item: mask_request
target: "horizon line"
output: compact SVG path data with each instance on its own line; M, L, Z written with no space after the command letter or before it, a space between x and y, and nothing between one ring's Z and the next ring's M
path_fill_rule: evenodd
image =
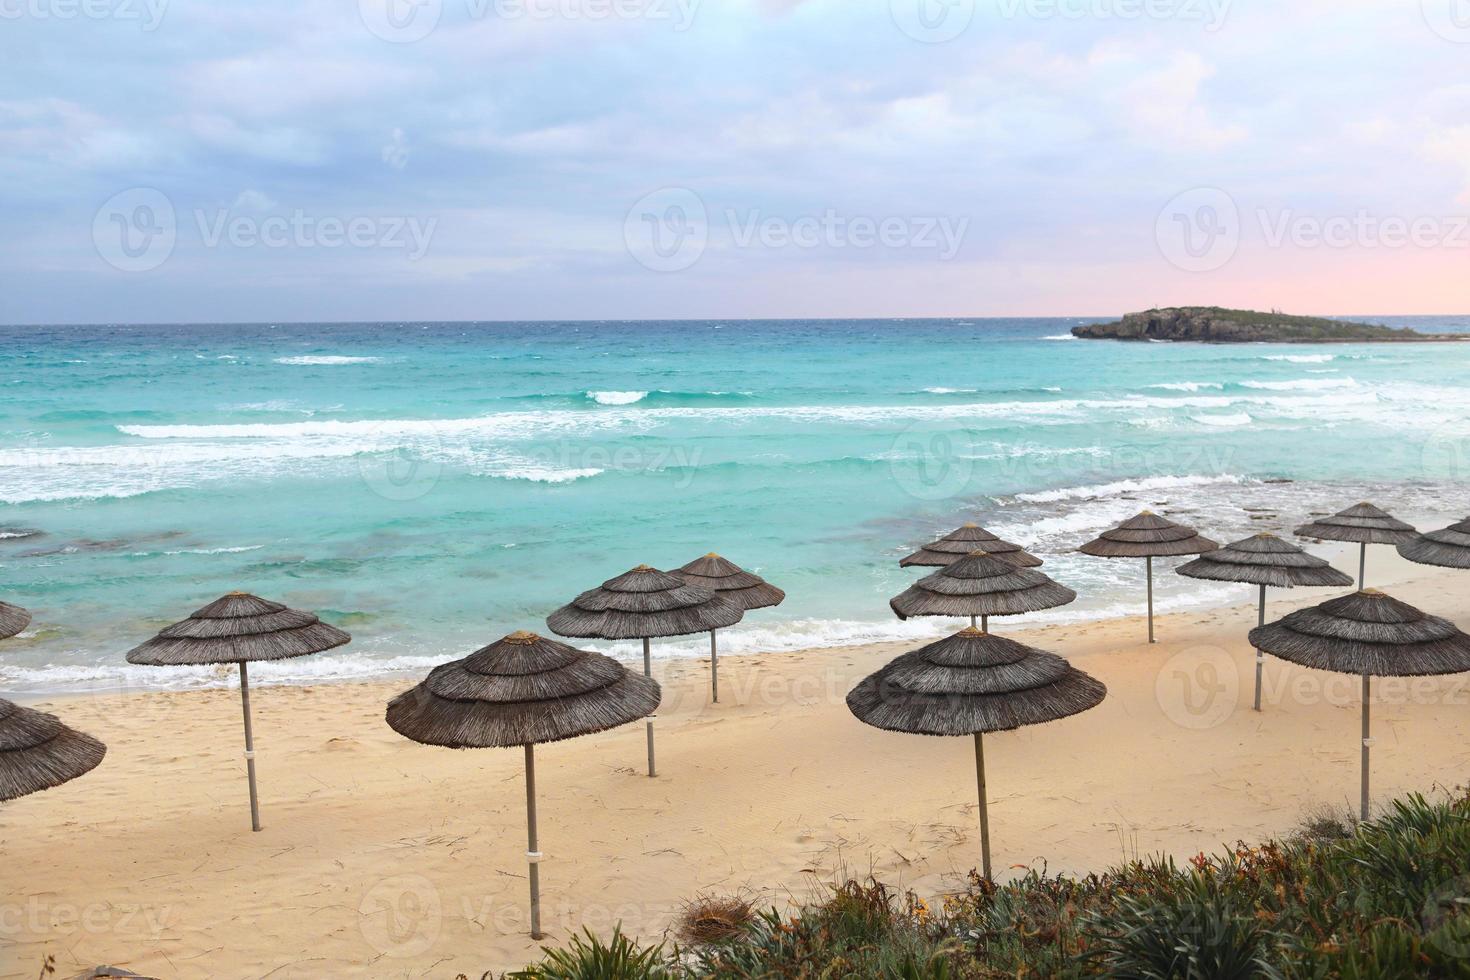
M861 316L727 316L573 318L428 319L260 320L229 320L24 322L0 323L0 330L17 328L150 327L196 326L201 327L258 326L339 326L373 324L428 325L577 324L808 322L890 322L976 320L985 321L1008 320L1082 320L1092 322L1107 322L1107 318L1084 314L1064 313L1012 315L990 314ZM1364 321L1377 317L1470 317L1470 311L1426 313L1288 313L1283 315L1336 319L1351 318ZM1181 305L1158 307L1133 312L1188 308Z

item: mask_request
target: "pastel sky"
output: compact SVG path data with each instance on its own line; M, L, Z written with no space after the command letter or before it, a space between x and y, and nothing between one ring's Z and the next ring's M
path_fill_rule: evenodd
M1464 0L77 0L0 0L0 322L88 322L1107 314L1173 303L1212 303L1330 314L1470 313L1470 4Z

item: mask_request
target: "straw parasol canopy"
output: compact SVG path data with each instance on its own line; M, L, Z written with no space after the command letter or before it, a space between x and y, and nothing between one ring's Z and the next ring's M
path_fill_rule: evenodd
M1041 566L1043 561L1027 552L1019 545L1004 540L974 523L968 523L952 533L924 546L900 561L900 567L945 567L978 550L1019 567L1032 568Z
M1080 713L1099 705L1107 693L1104 685L1057 656L971 627L900 657L859 683L847 696L848 707L860 721L885 730L932 736L974 736L975 742L984 874L991 878L988 816L982 734L1049 722Z
M54 716L17 705L0 698L0 801L6 801L61 785L90 771L100 764L106 753L105 745L96 739L67 727Z
M641 565L582 594L547 618L548 625L557 634L568 637L616 640L679 636L731 626L742 618L745 609L736 601L646 565Z
M398 733L417 742L456 749L509 747L552 742L607 730L646 716L659 706L660 688L654 680L632 673L611 657L583 650L528 632L515 632L464 659L435 668L421 684L391 701L387 710L387 723Z
M1447 620L1432 616L1376 590L1365 590L1289 614L1280 621L1253 630L1249 636L1254 646L1280 658L1310 668L1359 675L1363 678L1362 816L1368 818L1369 706L1372 676L1431 676L1470 671L1470 638Z
M743 617L745 610L739 602L651 567L643 564L582 594L546 618L551 631L566 637L615 640L642 639L645 675L651 677L650 639L654 637L682 636L731 626ZM656 777L654 723L652 714L646 722L649 777Z
M683 566L672 574L687 584L699 586L737 603L746 611L778 606L785 598L785 592L716 553L712 552Z
M1413 540L1418 535L1413 526L1392 517L1389 513L1370 503L1361 503L1336 514L1298 527L1295 532L1300 537L1366 544L1384 544L1399 545Z
M1397 545L1411 542L1418 534L1411 525L1396 519L1371 503L1360 503L1337 514L1299 527L1295 532L1298 536L1315 539L1357 543L1360 547L1359 578L1358 583L1360 590L1366 586L1366 557L1368 544L1384 544Z
M1174 522L1145 509L1137 516L1126 521L1077 549L1082 553L1096 557L1115 558L1144 558L1146 565L1147 589L1147 617L1149 642L1154 644L1153 559L1160 557L1176 557L1202 554L1214 551L1219 547L1217 543L1200 535L1194 528Z
M401 735L421 743L458 749L524 746L527 795L528 852L532 939L541 939L539 865L543 857L538 848L535 781L534 745L603 731L651 714L661 701L661 689L654 680L630 672L614 659L521 631L509 635L462 660L436 667L421 684L392 700L387 707L386 722Z
M746 611L774 607L785 600L785 592L717 554L712 552L683 566L673 574L688 584L699 586L737 603ZM710 629L712 701L719 703L717 630Z
M284 660L326 651L350 642L348 633L320 621L314 613L295 610L244 592L232 592L192 613L189 618L168 627L127 654L128 663L157 666L215 665L238 664L245 735L245 753L250 794L252 830L261 831L258 800L247 663Z
M972 627L899 657L858 684L847 696L848 707L862 722L890 731L933 736L956 736L1005 731L1066 718L1098 705L1107 691L1104 685L1056 655Z
M1447 619L1432 616L1376 590L1364 590L1290 614L1279 621L1252 631L1252 642L1275 656L1311 668L1351 674L1378 676L1428 676L1470 671L1470 638Z
M1213 551L1219 547L1217 543L1200 535L1194 528L1171 521L1146 509L1135 517L1104 533L1098 538L1081 546L1078 550L1087 555L1110 558L1142 558L1173 557L1197 555Z
M232 592L192 613L189 618L168 627L127 654L128 663L157 666L211 665L282 660L322 652L350 642L348 633L321 622L315 614L292 609L244 592Z
M1015 615L1057 607L1075 601L1076 593L1054 581L1042 572L1017 567L982 551L976 551L962 559L924 578L892 600L889 605L901 620L922 616L998 616Z
M1401 555L1411 561L1421 564L1460 569L1470 569L1470 519L1441 530L1427 532L1399 545L1397 549Z
M1309 554L1305 550L1270 533L1263 533L1226 545L1178 568L1178 574L1198 579L1259 585L1258 625L1265 625L1267 587L1289 588L1298 587L1345 587L1354 584L1350 577L1334 568L1325 560ZM1254 710L1261 711L1264 662L1264 655L1258 649L1256 659Z
M0 639L10 638L22 632L30 623L32 618L29 612L21 607L0 601Z
M1273 534L1262 533L1208 552L1177 569L1178 573L1191 578L1283 588L1308 587L1351 586L1354 582L1349 576L1333 568L1330 563Z

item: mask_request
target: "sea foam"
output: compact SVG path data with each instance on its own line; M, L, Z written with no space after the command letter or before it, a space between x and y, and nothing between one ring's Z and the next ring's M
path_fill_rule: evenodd
M275 358L275 363L286 365L311 366L328 366L362 364L380 362L382 358L374 356L316 355L305 355Z
M599 404L609 406L620 406L634 404L643 400L649 396L649 391L588 391L586 397Z

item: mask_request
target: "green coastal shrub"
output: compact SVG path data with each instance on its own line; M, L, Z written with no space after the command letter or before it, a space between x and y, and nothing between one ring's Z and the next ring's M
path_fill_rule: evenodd
M512 980L672 980L677 975L664 967L664 947L640 947L622 934L616 927L610 941L605 945L588 930L585 941L581 936L573 936L569 948L560 950L549 950L541 963L506 976Z

